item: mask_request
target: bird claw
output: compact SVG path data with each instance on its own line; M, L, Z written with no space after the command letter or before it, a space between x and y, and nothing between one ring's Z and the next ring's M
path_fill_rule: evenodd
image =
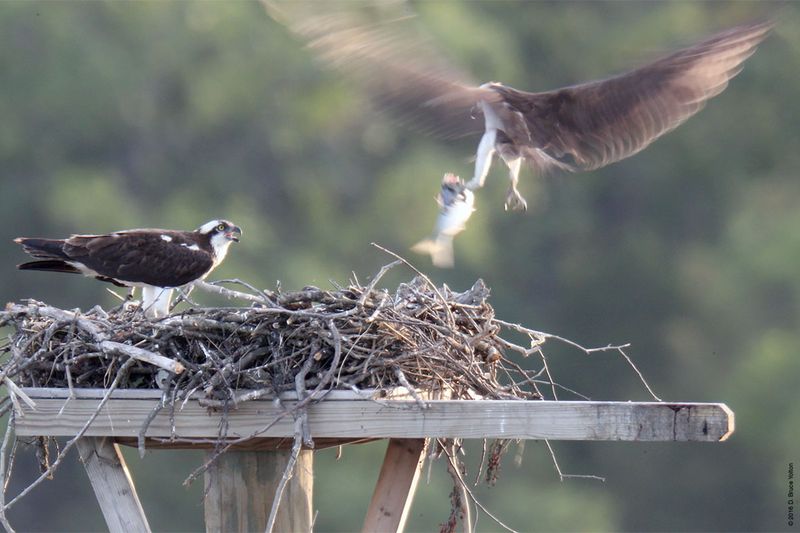
M517 211L527 211L527 203L525 199L520 195L518 191L510 189L507 195L505 203L505 207L506 211L510 210Z

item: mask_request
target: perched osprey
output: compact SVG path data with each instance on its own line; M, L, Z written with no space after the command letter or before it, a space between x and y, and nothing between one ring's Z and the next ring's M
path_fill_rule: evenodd
M413 17L370 19L368 10L323 8L320 3L264 1L272 15L309 43L308 47L328 64L358 81L377 105L412 125L443 137L459 137L476 131L478 114L483 114L483 135L477 150L474 174L467 186L474 190L483 186L495 152L499 154L509 168L510 185L506 199L506 208L525 209L527 204L516 188L522 161L528 162L539 172L558 169L574 172L596 169L633 155L698 112L708 99L722 92L773 26L771 22L750 23L724 31L693 45L621 75L546 92L525 92L494 82L478 86L437 54L435 49L412 25Z
M67 239L17 238L14 242L22 245L25 252L38 259L18 265L18 269L82 274L120 286L142 288L142 307L148 315L154 317L165 316L168 312L172 289L205 277L223 261L232 242L238 242L242 232L239 227L226 220L211 220L194 231L183 231L156 229L133 229L101 235L74 235Z

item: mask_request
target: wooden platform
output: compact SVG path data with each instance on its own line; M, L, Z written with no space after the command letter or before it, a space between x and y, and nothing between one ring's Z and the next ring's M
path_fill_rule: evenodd
M408 390L397 390L392 393L333 391L322 401L307 407L308 426L316 448L386 438L390 440L362 531L402 531L408 515L429 437L629 441L683 441L716 442L725 440L734 430L734 415L724 404L704 403L604 402L462 400L412 399ZM96 389L65 390L24 388L32 403L21 402L15 425L17 436L76 436L95 417L76 445L111 532L151 531L118 445L137 445L138 437L148 420L145 443L150 448L212 448L218 441L223 414L202 404L200 396L153 414L161 403L161 391L114 390L98 413L98 408L108 391ZM219 458L205 474L205 514L207 531L244 531L269 529L268 515L275 518L274 531L311 530L312 522L313 451L291 448L296 424L286 409L298 400L294 394L284 394L278 400L262 399L229 406L225 416L226 438L242 440L237 449ZM277 495L287 492L285 502Z
M309 428L314 439L329 445L380 438L451 438L480 439L484 438L629 441L689 441L716 442L725 440L734 429L734 415L724 404L706 403L557 401L428 400L424 410L417 401L406 399L366 399L348 391L337 391L308 409ZM23 405L24 415L17 418L16 429L19 436L75 436L96 409L105 392L97 389L76 390L76 397L68 400L65 389L29 389L24 390L36 403L36 409ZM160 401L159 391L115 391L84 435L88 437L99 436L116 437L127 444L138 436L146 420ZM271 444L263 443L265 447L280 447L283 441L290 445L294 430L293 419L287 416L266 428L293 403L289 394L281 405L268 399L241 403L228 418L227 438L239 438L258 433L259 438L271 439ZM222 415L191 399L171 412L167 406L149 424L146 434L149 438L168 439L172 437L195 440L188 447L203 447L205 439L217 439ZM162 443L161 446L182 446L178 443Z

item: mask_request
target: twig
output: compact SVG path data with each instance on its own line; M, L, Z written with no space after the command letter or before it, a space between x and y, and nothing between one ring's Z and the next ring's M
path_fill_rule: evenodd
M419 407L424 410L429 408L429 404L426 403L420 396L416 390L409 382L405 375L399 367L395 367L395 374L398 380L409 392Z
M17 399L20 398L30 409L35 410L36 406L35 402L10 379L6 376L3 380L7 388L11 400L15 408L15 410L20 417L24 416L24 412L21 407Z
M472 533L473 529L472 522L470 501L466 489L466 484L463 479L463 468L461 462L456 459L456 443L454 440L450 447L451 453L447 455L454 459L448 462L447 468L454 482L454 490L457 490L459 495L458 500L458 506L461 513L463 533Z
M403 260L398 259L382 267L379 271L373 278L364 290L359 302L360 305L364 305L366 301L369 296L386 273L393 268L403 263Z
M239 291L237 291L209 283L202 280L197 280L192 284L196 287L207 292L223 296L227 298L234 298L267 305L271 305L271 302L263 297L255 296Z
M546 358L543 351L538 350L543 365L543 369L547 377L548 381L551 386L551 391L553 396L553 400L558 400L556 389L555 382L549 369Z
M394 252L372 241L371 245L394 257L410 268L428 284L437 295L442 303L450 321L450 325L454 323L454 319L447 300L436 286L430 279L430 278L408 261Z
M32 303L27 306L15 305L11 305L6 309L12 313L25 313L36 316L43 316L58 321L69 322L73 322L81 329L88 332L97 339L103 339L107 336L96 326L94 322L82 317L77 313L59 309L49 306L39 306Z
M444 448L444 453L446 456L448 461L454 469L454 472L459 483L464 490L475 505L486 514L496 523L504 529L512 533L518 533L518 532L504 523L487 509L474 495L474 494L468 486L458 469L454 465L454 458Z
M565 479L572 478L578 478L598 480L598 481L605 482L606 478L594 475L568 474L564 474L561 469L556 458L554 450L549 440L545 439L544 442L549 451L552 461L560 480L562 483Z
M604 347L587 348L576 342L560 336L534 330L519 325L498 319L494 319L496 323L521 333L555 340L576 348L582 351L588 355L599 352L617 351L622 356L637 375L647 390L656 401L662 401L654 392L645 379L643 375L623 349L630 347L630 343L618 345L608 345Z
M272 504L266 528L264 533L272 533L276 520L279 507L287 484L294 474L294 469L302 447L303 437L303 420L299 417L295 419L294 430L294 441L291 452L282 476L278 484Z
M662 401L654 392L638 368L629 357L623 349L629 345L617 347L618 352L622 355L637 375L648 391L655 400L660 402Z
M270 305L276 305L272 298L268 295L266 291L259 289L252 285L242 280L238 279L223 279L221 280L217 280L209 283L215 286L220 285L224 283L228 283L232 284L241 285L262 298Z
M2 491L0 489L0 523L8 533L15 533L7 518L5 511L5 490L6 470L8 458L7 449L11 434L14 429L15 413L12 411L7 422L6 429L0 449L0 479L3 483Z
M179 362L143 349L133 346L111 341L103 341L98 345L102 351L126 355L130 358L148 363L164 369L175 374L181 374L186 368Z
M147 416L140 429L137 436L137 447L140 458L144 458L146 453L146 432L152 422L164 407L164 398L162 397L158 404L153 408Z

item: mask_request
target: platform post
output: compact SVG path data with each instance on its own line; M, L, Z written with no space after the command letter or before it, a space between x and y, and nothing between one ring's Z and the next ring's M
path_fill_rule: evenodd
M240 532L265 530L276 489L283 475L292 450L264 451L229 451L217 458L205 473L205 520L207 532ZM313 482L313 450L301 450L291 478L285 488L274 527L274 532L311 532L313 513L312 504Z
M110 533L124 533L132 531L150 532L150 528L126 465L117 445L109 437L85 437L77 440L76 445L80 458L89 478Z
M390 439L384 460L367 513L362 531L366 533L375 531L400 533L404 529L422 467L426 445L426 439Z

